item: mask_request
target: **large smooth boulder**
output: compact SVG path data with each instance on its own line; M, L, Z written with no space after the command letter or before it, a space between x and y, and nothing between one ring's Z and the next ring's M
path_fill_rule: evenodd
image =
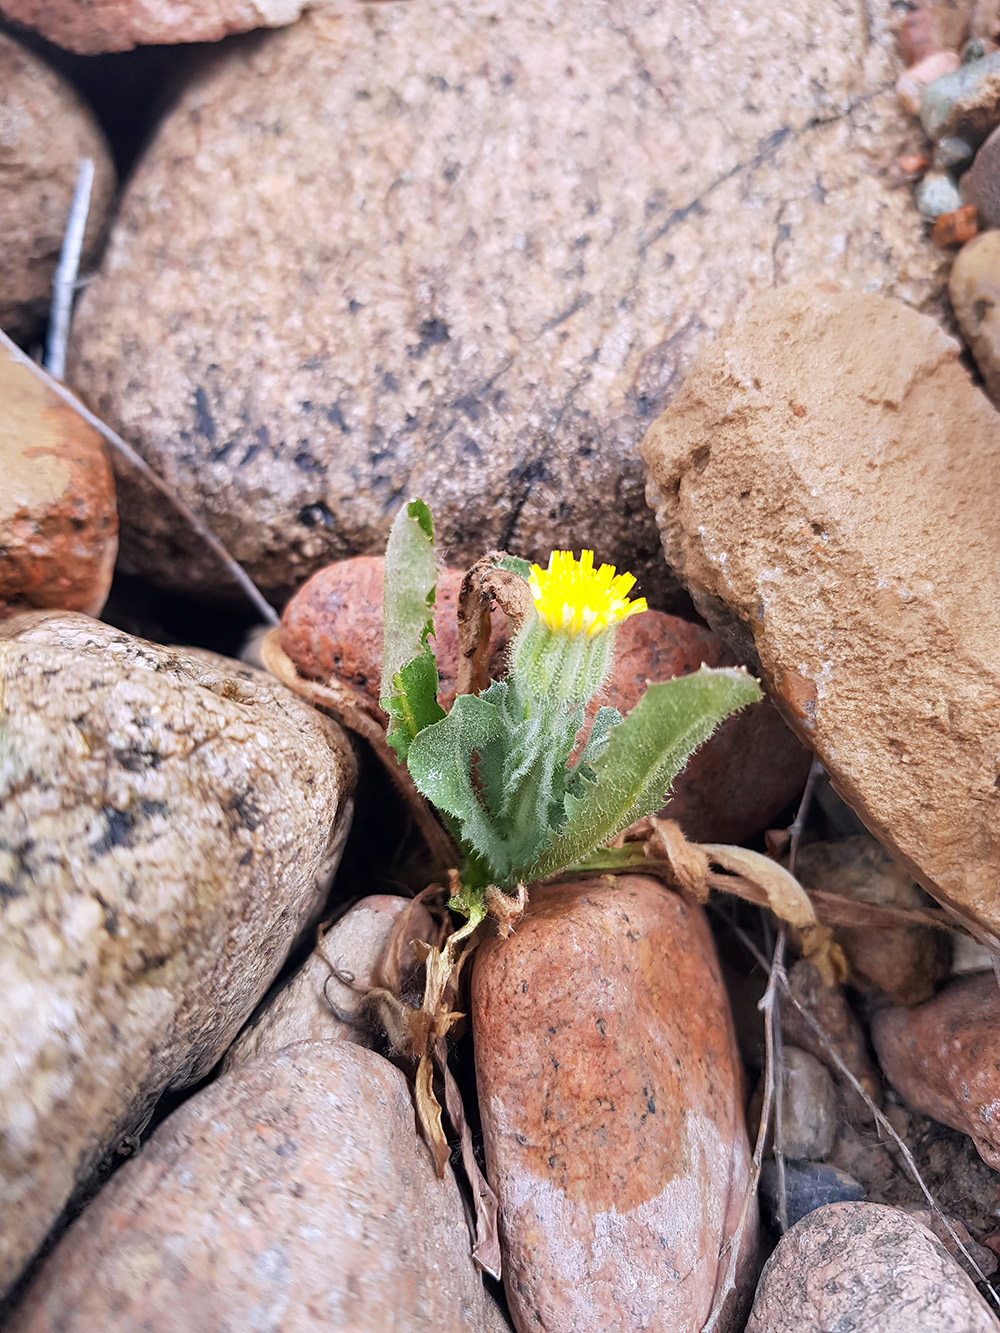
M1000 524L1000 417L961 364L959 345L930 318L880 297L808 287L765 294L710 347L643 444L665 557L687 583L704 614L758 663L770 692L790 723L822 761L838 791L924 888L1000 952L1000 914L995 887L1000 869Z
M415 493L431 502L450 563L469 563L493 545L544 560L553 547L598 547L602 558L634 572L655 606L676 590L660 560L635 445L703 348L748 295L811 273L936 307L947 261L928 241L891 169L913 134L895 99L894 8L885 0L861 10L812 0L796 6L777 41L772 15L758 3L688 6L620 0L554 0L500 14L489 0L373 4L336 0L289 28L232 45L192 79L157 132L126 190L101 273L79 302L70 379L204 517L262 587L281 597L330 559L382 552L395 509ZM165 582L215 591L221 577L157 497L126 502L125 561Z
M75 1190L144 1124L161 1092L199 1080L215 1064L270 984L297 937L321 912L348 827L355 769L351 748L338 728L273 680L227 659L147 643L81 615L33 613L0 623L0 989L5 1032L0 1059L0 1291L16 1279Z

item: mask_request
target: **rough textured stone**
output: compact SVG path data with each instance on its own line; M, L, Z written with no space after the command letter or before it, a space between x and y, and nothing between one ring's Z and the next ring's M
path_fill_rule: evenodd
M984 230L1000 227L1000 130L994 130L979 149L969 169L962 178L962 192L964 200L976 207L980 227Z
M971 1136L984 1160L1000 1171L1000 989L992 972L977 974L954 981L929 1002L914 1009L894 1007L874 1016L871 1033L884 1073L907 1103L917 1110Z
M667 812L693 840L742 842L766 827L799 795L808 771L810 757L766 700L728 719L676 778ZM383 643L381 601L384 563L381 557L359 557L321 569L291 600L282 617L281 644L303 675L320 681L336 677L363 692L372 703L378 703ZM635 707L649 683L696 671L703 664L714 667L736 665L738 660L714 632L662 612L651 611L624 621L617 629L615 664L602 702L627 713ZM455 618L462 571L444 570L438 584L434 646L442 679L438 698L446 709L453 703L457 681L458 645ZM504 673L508 636L505 616L499 611L494 617L490 670L496 678Z
M822 1162L807 1162L785 1161L784 1186L787 1223L791 1226L816 1209L834 1202L857 1201L865 1197L865 1187L846 1172ZM771 1159L762 1164L760 1183L761 1196L769 1218L779 1218L779 1184L777 1163Z
M789 972L790 993L816 1022L837 1055L877 1106L881 1101L881 1087L864 1032L839 985L826 986L817 968L810 962L799 960ZM781 1011L782 1029L785 1040L808 1051L828 1066L839 1086L844 1107L851 1119L870 1119L870 1112L863 1098L843 1076L814 1029L794 1005L784 1004Z
M796 8L777 43L769 12L748 0L729 6L642 5L635 0L552 0L499 17L489 0L372 5L340 0L287 29L233 47L186 89L129 184L101 275L81 297L70 378L204 516L262 586L282 596L331 559L380 552L400 499L422 493L433 505L450 564L466 563L492 544L541 558L554 546L600 546L604 558L639 575L645 592L663 601L671 588L644 503L636 440L673 394L695 356L748 295L811 273L934 306L944 286L945 261L914 224L911 200L890 172L914 133L895 103L894 13L886 0L862 10L810 0ZM180 585L216 588L217 574L160 504L128 505L127 565Z
M709 931L702 913L649 878L627 876L610 885L596 880L539 888L511 938L482 945L475 961L471 1003L485 1153L490 1179L500 1199L505 1284L516 1329L670 1329L672 1333L697 1333L707 1316L721 1269L720 1249L733 1235L743 1202L749 1161L735 1040ZM742 1236L743 1257L752 1259L753 1235Z
M932 52L915 64L907 68L896 84L896 93L902 107L910 115L919 115L922 99L928 85L938 78L954 72L960 65L959 57L956 52L938 49Z
M117 517L114 478L101 437L0 342L0 478L0 619L31 607L58 608L99 615L111 584L117 546Z
M404 1329L409 1333L464 1333L484 1327L484 1289L473 1264L461 1197L450 1170L438 1181L429 1151L416 1132L410 1091L403 1075L382 1057L345 1042L314 1042L294 1046L225 1075L174 1113L157 1131L136 1160L126 1164L70 1230L41 1271L7 1333L95 1333L187 1333L198 1327L221 1333Z
M995 402L1000 403L1000 230L986 231L965 246L956 256L949 282L949 290L956 319L969 345L988 390Z
M802 288L765 295L711 347L643 444L665 555L692 590L706 618L758 657L766 683L795 730L818 754L837 789L925 889L1000 951L996 882L1000 865L1000 606L996 553L1000 546L1000 418L958 361L959 346L932 321L900 304L875 297Z
M950 957L949 934L931 927L907 926L883 929L867 925L856 927L836 927L834 936L843 949L851 970L851 984L880 991L898 1004L913 1005L930 998L937 984L947 975ZM807 889L836 894L863 903L921 911L929 902L907 873L876 840L865 834L837 841L802 845L796 861L796 875Z
M783 1052L784 1070L782 1112L782 1145L785 1155L793 1160L814 1161L826 1156L833 1144L837 1127L838 1098L832 1077L820 1060L798 1046L786 1045Z
M412 900L389 895L372 895L356 903L326 934L298 972L273 996L269 997L227 1053L222 1067L227 1070L299 1041L343 1039L377 1050L386 1042L376 1021L371 1020L362 990L380 984L379 966L392 930L402 912L412 908L407 939L432 940L432 921L425 907L412 905ZM403 966L417 964L416 954L411 949L402 960ZM334 970L353 979L350 984L335 975Z
M873 1203L833 1203L810 1213L784 1236L762 1273L746 1333L821 1333L834 1329L878 1329L880 1333L996 1333L999 1324L971 1282L933 1234L906 1213Z
M49 310L52 280L64 236L81 156L94 160L95 174L83 253L85 265L93 256L107 220L117 183L108 147L95 119L69 83L36 56L8 36L0 32L0 237L0 327L14 337L34 336Z
M925 91L920 110L921 121L928 136L935 142L950 136L957 136L974 145L980 143L1000 122L1000 51L970 62L935 80Z
M127 50L143 45L217 41L225 36L264 27L278 27L294 22L311 0L214 0L209 5L200 0L3 0L0 12L38 32L57 45L84 55Z
M353 769L351 748L336 727L274 681L226 659L152 645L77 614L33 613L0 624L0 909L0 985L7 1033L0 1047L0 1290L16 1277L77 1185L145 1119L161 1092L201 1078L215 1064L273 979L296 937L321 910L348 826Z

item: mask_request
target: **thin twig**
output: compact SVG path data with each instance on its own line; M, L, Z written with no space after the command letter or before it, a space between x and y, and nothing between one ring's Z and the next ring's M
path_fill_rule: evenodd
M769 987L776 973L778 987L816 1035L831 1062L862 1099L872 1114L878 1128L898 1149L911 1176L923 1194L935 1215L939 1217L953 1242L984 1284L994 1305L1000 1310L1000 1296L959 1236L924 1181L908 1146L875 1103L867 1091L842 1059L822 1026L792 992L783 964L769 963L754 941L738 926L731 922L730 926L769 976Z
M143 477L173 508L212 551L269 625L277 627L280 618L249 576L202 519L195 514L179 496L175 494L134 448L85 406L68 387L38 365L0 330L0 342L15 363L23 365L38 377L64 402L101 435L126 463Z
M779 1231L782 1236L788 1229L788 1218L786 1168L783 1142L785 1073L784 1050L784 1038L780 1019L781 991L775 989L770 1011L771 1027L767 1049L767 1060L774 1065L773 1083L775 1090L773 1158L775 1162L777 1179L778 1214L777 1219ZM779 923L768 987L770 992L770 977L776 974L779 979L784 975L784 958L786 935L784 924Z
M820 761L813 758L795 817L789 828L789 843L788 866L789 872L794 876L800 842L809 813L816 784L819 778L825 771Z
M49 328L45 354L45 369L59 380L64 378L70 320L89 210L94 176L94 160L85 157L79 160L77 178L57 269L54 276Z

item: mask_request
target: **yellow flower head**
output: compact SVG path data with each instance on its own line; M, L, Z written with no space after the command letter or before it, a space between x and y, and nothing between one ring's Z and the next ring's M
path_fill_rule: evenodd
M645 598L629 601L628 594L637 582L631 573L616 574L615 567L607 564L594 568L593 551L583 550L578 562L569 551L552 551L547 571L536 564L531 567L529 586L539 615L552 630L563 630L575 635L583 631L592 637L631 615L647 610Z

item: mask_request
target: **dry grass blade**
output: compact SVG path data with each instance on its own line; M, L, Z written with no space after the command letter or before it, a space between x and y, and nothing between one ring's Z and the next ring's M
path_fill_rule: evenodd
M459 1134L462 1165L472 1192L474 1211L473 1225L475 1240L472 1257L477 1265L495 1279L501 1278L501 1259L498 1230L498 1199L479 1167L475 1157L471 1133L465 1115L461 1092L448 1066L447 1041L441 1037L435 1044L434 1054L444 1085L446 1110L453 1127Z
M91 198L95 170L93 158L79 159L77 179L57 268L54 278L49 328L45 354L45 369L60 381L64 376L70 321Z
M138 474L161 495L210 549L269 625L275 626L280 622L276 612L247 574L212 531L158 475L133 447L92 412L60 380L55 378L24 353L7 335L0 331L0 344L7 350L13 361L26 367L68 406L101 435L126 465Z

